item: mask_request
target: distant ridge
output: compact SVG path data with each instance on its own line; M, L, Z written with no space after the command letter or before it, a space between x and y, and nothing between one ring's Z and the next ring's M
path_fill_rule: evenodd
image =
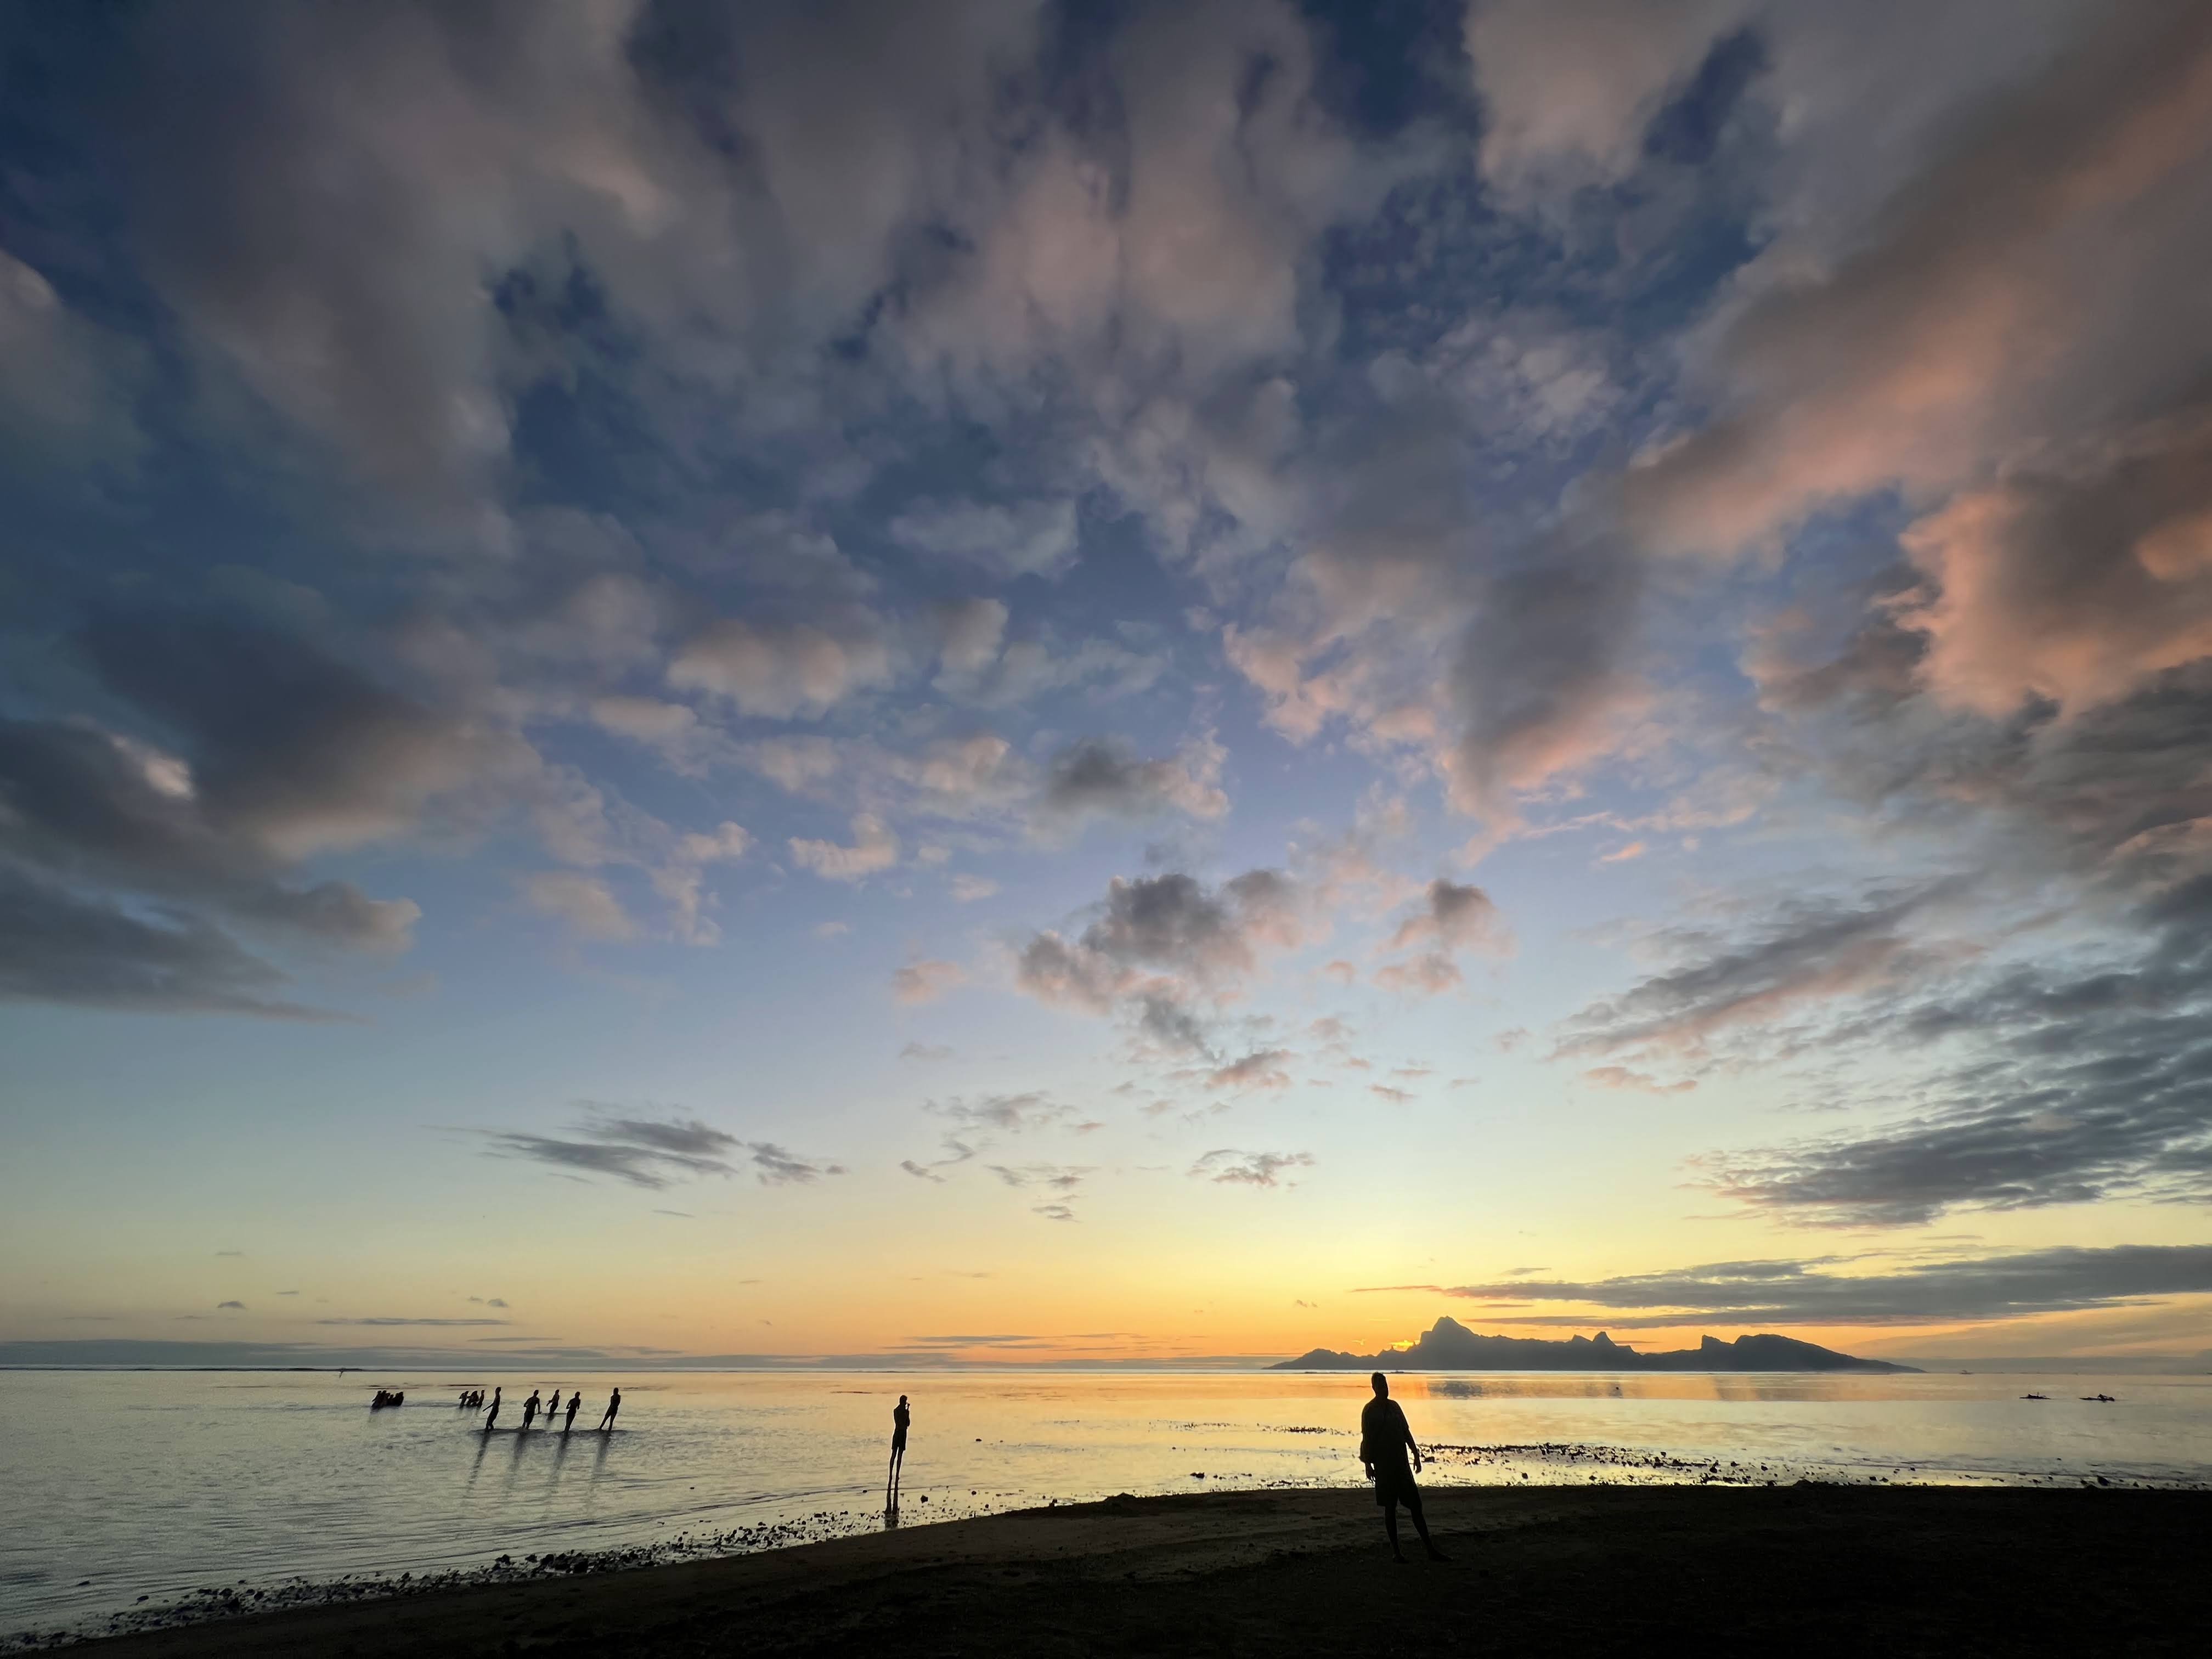
M1744 1335L1729 1343L1705 1335L1697 1348L1643 1354L1604 1333L1557 1340L1478 1334L1445 1316L1407 1349L1364 1356L1320 1348L1269 1367L1277 1370L1740 1371L1810 1371L1914 1372L1919 1368L1851 1356L1779 1334Z

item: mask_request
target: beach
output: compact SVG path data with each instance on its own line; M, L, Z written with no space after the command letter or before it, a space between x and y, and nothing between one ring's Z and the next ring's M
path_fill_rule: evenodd
M419 1659L476 1655L830 1655L879 1644L904 1655L1255 1654L1407 1647L1505 1653L1692 1645L1723 1651L2201 1653L2212 1632L2200 1582L2212 1493L2140 1491L1844 1487L1808 1484L1755 1488L1596 1486L1437 1490L1428 1503L1443 1562L1392 1563L1365 1488L1121 1498L889 1531L721 1560L479 1586L228 1619L94 1642L71 1650L102 1659L263 1659L308 1654Z

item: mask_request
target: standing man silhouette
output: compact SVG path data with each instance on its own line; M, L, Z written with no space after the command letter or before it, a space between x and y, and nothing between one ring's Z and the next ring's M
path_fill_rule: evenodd
M487 1435L492 1431L500 1411L501 1389L495 1387L493 1393L489 1412L483 1425L483 1432Z
M540 1409L541 1402L539 1394L534 1390L526 1401L524 1407L523 1432L528 1433Z
M894 1431L891 1441L886 1492L886 1510L896 1510L898 1490L911 1416L907 1396L902 1394L893 1412Z
M1370 1378L1375 1397L1368 1402L1362 1412L1360 1456L1374 1485L1395 1560L1407 1561L1400 1547L1396 1505L1405 1503L1430 1560L1448 1560L1431 1541L1414 1474L1425 1462L1400 1405L1389 1397L1387 1378L1378 1370Z
M573 1430L573 1424L580 1403L580 1390L573 1392L567 1405L563 1430L564 1435Z
M621 1396L619 1388L612 1389L610 1401L601 1421L598 1427L599 1431L609 1431L614 1424L621 1405Z

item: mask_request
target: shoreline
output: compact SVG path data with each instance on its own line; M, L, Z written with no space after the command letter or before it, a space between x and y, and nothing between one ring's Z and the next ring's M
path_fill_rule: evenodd
M97 1659L192 1659L331 1652L425 1659L521 1648L544 1655L692 1653L744 1634L749 1652L823 1655L880 1637L904 1652L1275 1652L1330 1641L1372 1645L1379 1620L1496 1618L1489 1644L1510 1652L1575 1641L1647 1641L1676 1619L1812 1652L1964 1644L2006 1650L2195 1651L2203 1619L2193 1589L2212 1493L2154 1490L1829 1486L1437 1486L1427 1492L1429 1516L1449 1564L1392 1564L1366 1487L1211 1492L1023 1510L675 1565L629 1567L584 1557L488 1583L362 1585L375 1594L264 1613L227 1606L227 1616L63 1644Z
M881 1512L862 1503L726 1525L690 1524L669 1534L536 1553L521 1544L495 1556L485 1551L466 1564L357 1568L331 1574L261 1574L169 1593L140 1595L136 1602L46 1624L0 1624L0 1659L107 1639L328 1607L355 1607L483 1589L568 1581L580 1575L632 1574L867 1537L885 1530ZM2212 1482L2136 1474L2113 1477L2025 1471L1990 1478L1901 1464L1887 1474L1834 1465L1692 1458L1644 1449L1573 1441L1470 1444L1434 1440L1425 1447L1430 1467L1422 1486L1432 1504L1450 1492L1580 1490L1593 1486L2011 1490L2094 1489L2212 1494ZM1276 1497L1348 1490L1342 1479L1292 1479L1215 1488L1147 1488L1108 1499L1103 1492L1071 1498L1040 1492L1008 1507L966 1502L948 1490L910 1498L900 1519L907 1529L1030 1514L1063 1513L1102 1503L1214 1496ZM872 1489L858 1486L852 1495L865 1500Z

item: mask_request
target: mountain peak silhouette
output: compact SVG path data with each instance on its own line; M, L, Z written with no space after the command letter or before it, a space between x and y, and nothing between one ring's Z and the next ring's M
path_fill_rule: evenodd
M1910 1372L1914 1367L1853 1356L1776 1334L1746 1334L1729 1342L1705 1334L1697 1348L1647 1353L1613 1340L1604 1330L1589 1338L1578 1334L1562 1340L1479 1334L1446 1315L1407 1348L1363 1356L1320 1347L1270 1368L1286 1370L1736 1371L1823 1371Z

